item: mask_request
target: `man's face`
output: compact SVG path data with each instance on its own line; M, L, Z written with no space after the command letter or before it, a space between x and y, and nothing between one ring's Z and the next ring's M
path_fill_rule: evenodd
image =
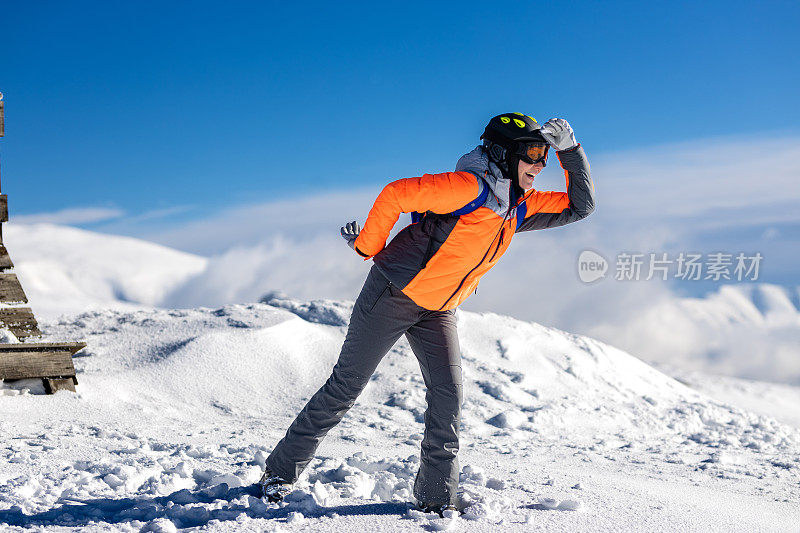
M523 190L527 190L533 187L534 177L544 168L544 164L540 162L538 163L527 163L519 159L518 170L518 183Z

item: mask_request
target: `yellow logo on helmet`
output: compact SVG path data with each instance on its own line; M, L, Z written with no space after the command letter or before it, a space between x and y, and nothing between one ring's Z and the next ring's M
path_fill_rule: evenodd
M526 117L532 120L533 122L538 124L538 123L535 118L529 115L526 115L522 113L516 112L512 113L519 116L521 116Z
M511 119L507 117L504 116L499 119L505 124L506 124L510 123Z
M526 125L527 124L523 121L518 119L513 119L515 124L519 127L523 129Z

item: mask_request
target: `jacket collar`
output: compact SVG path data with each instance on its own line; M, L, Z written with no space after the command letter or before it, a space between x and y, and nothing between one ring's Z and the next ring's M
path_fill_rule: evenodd
M513 206L511 197L512 193L511 181L503 175L502 170L493 162L489 158L484 146L480 145L460 158L456 165L455 171L467 171L484 180L492 191L483 207L489 207L503 218L508 214L509 208Z

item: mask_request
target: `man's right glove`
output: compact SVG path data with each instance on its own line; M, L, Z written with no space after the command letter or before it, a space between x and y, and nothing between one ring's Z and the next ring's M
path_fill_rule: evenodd
M571 127L566 120L559 118L554 118L547 121L541 128L539 132L552 147L558 151L568 150L574 148L578 145Z
M341 233L342 237L346 240L348 245L355 250L355 242L361 230L359 224L355 221L348 223L345 226L341 228Z

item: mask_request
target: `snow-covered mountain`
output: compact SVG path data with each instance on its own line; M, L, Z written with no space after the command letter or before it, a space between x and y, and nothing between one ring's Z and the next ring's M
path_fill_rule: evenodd
M278 238L270 243L233 248L211 258L187 254L144 241L48 224L23 225L11 223L6 230L5 240L36 315L53 318L63 313L76 313L100 308L133 309L152 306L171 308L214 306L255 301L270 291L279 290L298 298L354 298L364 279L369 262L353 261L352 252L334 235L333 239L307 236L293 240ZM624 349L652 363L678 370L691 370L754 379L800 384L800 287L788 288L765 284L726 285L703 298L679 297L664 288L652 300L634 301L604 287L582 287L595 292L576 295L572 303L559 302L576 312L565 312L557 322L562 329L578 331ZM545 288L536 288L545 308L560 298ZM638 309L636 313L617 314L620 306ZM489 293L498 287L491 278L485 284ZM326 261L312 260L324 256Z
M44 323L50 339L85 339L89 346L75 361L79 378L78 394L35 395L38 383L29 381L6 386L0 399L0 528L47 527L65 531L167 531L198 526L210 531L351 531L443 530L564 531L792 531L800 520L800 429L720 402L661 373L631 355L592 339L494 314L457 311L465 381L465 399L462 432L462 518L434 519L409 509L405 502L410 498L423 425L424 387L414 356L404 338L390 351L354 408L329 435L285 505L266 506L253 489L267 455L308 397L326 380L343 341L352 301L302 301L274 294L261 303L183 310L93 311Z
M596 326L588 328L590 335L606 340L613 339L613 343L653 362L676 368L699 370L703 372L796 384L800 384L800 287L788 288L767 284L723 285L718 291L701 298L674 297L662 299L645 308L636 316L624 321L600 320Z
M42 223L29 225L11 224L4 228L4 239L15 266L15 271L22 283L34 312L45 317L54 317L64 313L77 313L92 309L108 308L131 309L159 305L169 292L206 269L207 259L134 238L102 234L69 227Z

